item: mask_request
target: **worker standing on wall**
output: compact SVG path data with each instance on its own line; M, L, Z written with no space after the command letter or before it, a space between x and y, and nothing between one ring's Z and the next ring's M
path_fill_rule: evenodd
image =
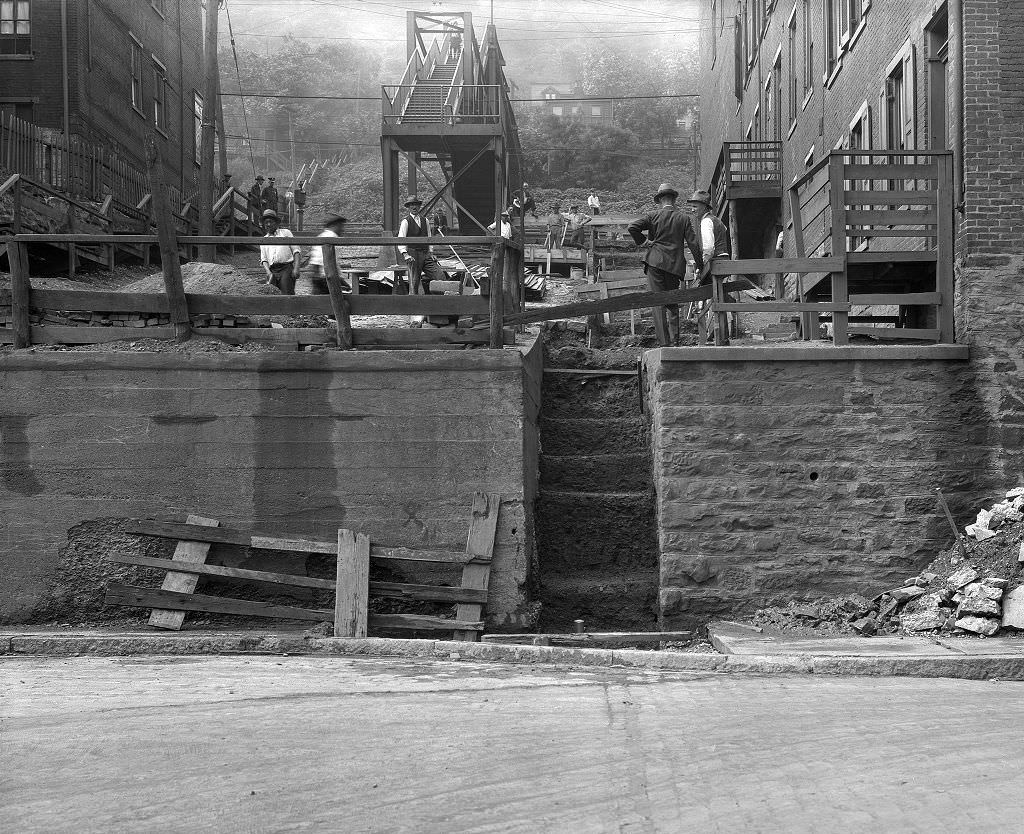
M637 245L646 249L643 266L651 292L677 291L685 277L687 268L684 246L688 247L693 256L697 275L703 272L703 253L689 215L676 206L678 191L666 183L662 183L654 197L657 209L630 223L627 230ZM653 309L655 328L659 342L663 346L676 345L679 339L679 309L677 304Z
M713 261L717 258L723 257L729 259L731 250L728 227L710 210L711 198L708 191L698 190L693 193L687 202L688 208L692 213L700 235L704 267L703 271L698 272L700 285L711 284L710 268ZM714 340L715 317L709 315L706 329L708 341ZM710 312L711 306L709 302L698 314L698 321Z
M429 292L429 281L434 280L445 280L446 275L435 257L431 246L413 243L408 243L398 246L399 254L403 256L409 273L408 289L403 286L401 281L396 278L393 294L425 294ZM430 233L429 222L421 214L422 200L413 194L403 204L410 212L402 219L397 237L406 238L428 237Z
M267 276L267 283L277 287L284 295L294 295L295 282L299 274L300 250L298 246L288 243L268 243L260 246L261 263ZM264 238L292 238L292 233L287 229L279 227L279 215L272 209L265 209L262 216L262 222L265 232Z

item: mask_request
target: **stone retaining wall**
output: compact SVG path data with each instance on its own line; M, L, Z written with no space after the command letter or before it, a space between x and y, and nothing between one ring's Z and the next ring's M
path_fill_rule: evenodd
M988 492L994 495L1020 481L998 414L982 405L974 363L967 361L967 346L805 347L793 344L776 347L663 349L646 353L647 399L651 421L660 544L660 611L664 628L686 627L714 615L749 611L759 606L835 593L880 591L922 568L952 537L934 494L941 487L959 518L971 517Z

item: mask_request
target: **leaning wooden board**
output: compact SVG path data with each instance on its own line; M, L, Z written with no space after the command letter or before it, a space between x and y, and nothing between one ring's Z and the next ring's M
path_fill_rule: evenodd
M171 561L187 563L205 563L211 546L208 542L181 540L176 547ZM165 577L161 586L162 591L190 594L196 590L198 579L197 574L169 571ZM185 615L184 611L155 608L151 613L148 625L152 627L180 631ZM217 520L189 514L187 521L190 525L214 527L220 525Z

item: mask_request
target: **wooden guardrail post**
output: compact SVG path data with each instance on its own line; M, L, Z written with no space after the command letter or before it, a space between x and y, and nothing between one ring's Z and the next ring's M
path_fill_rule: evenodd
M147 169L151 183L153 213L156 224L161 256L162 272L170 315L176 341L183 342L191 337L191 326L187 302L183 286L174 221L162 180L162 164L158 145L154 135L147 137L146 157Z
M504 288L503 284L504 266L506 255L504 241L494 244L492 253L489 288L489 348L501 349L503 345L504 301Z
M325 277L336 321L338 349L343 350L351 350L353 346L353 336L350 316L351 308L349 300L344 293L338 269L334 245L326 244L321 247L322 251ZM355 282L359 278L353 278Z
M941 301L937 310L937 326L940 332L938 341L944 343L956 343L954 316L954 237L955 233L954 214L954 175L952 153L937 158L939 173L937 187L936 289L941 295Z
M13 345L15 349L31 346L30 301L31 290L27 244L10 241L7 247L8 256L11 273L12 299Z
M847 229L845 183L846 165L844 157L836 155L830 161L829 179L832 228L832 256L842 260L838 270L832 273L832 303L844 303L848 301L848 287L846 258L847 252ZM837 310L833 314L833 345L845 345L849 343L848 326L848 313ZM818 321L816 316L814 322L817 327Z
M339 529L336 570L334 637L367 637L368 618L370 541L366 535L346 529Z

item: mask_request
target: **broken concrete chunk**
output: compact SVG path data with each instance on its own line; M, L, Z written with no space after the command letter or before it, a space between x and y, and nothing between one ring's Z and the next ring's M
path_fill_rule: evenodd
M998 620L983 617L969 616L957 618L955 622L955 627L967 631L987 636L992 636L999 630L1000 624Z
M984 541L995 536L997 533L985 527L981 527L977 525L968 525L966 529L967 534L973 536L978 541Z
M997 617L1001 615L1001 608L1000 603L981 594L974 593L966 595L964 599L959 605L956 612L958 618L965 616L990 616Z
M901 625L906 629L912 631L921 631L938 629L943 626L947 618L947 612L941 609L933 608L924 610L911 614L903 614L900 619Z
M877 619L879 623L881 622L890 616L895 611L899 604L898 602L887 595L883 595Z
M1024 562L1024 543L1023 541L1019 548L1018 557L1018 563Z
M969 566L964 566L949 576L946 583L950 588L957 589L977 580L979 573L973 568Z
M950 590L945 588L925 595L915 601L919 610L929 607L934 608L949 604L953 595Z
M1017 487L1006 491L1005 498L1011 499L1024 496L1024 487Z
M967 596L978 595L991 600L999 601L1002 596L1002 589L986 585L980 582L974 582L966 586L963 590Z
M981 584L985 586L997 589L1005 589L1008 584L1008 579L997 577L986 577L981 580Z
M1007 592L1004 598L1003 603L1002 626L1020 629L1024 629L1024 585Z
M876 632L877 626L874 617L864 617L851 623L851 627L856 631L865 635L870 635Z
M925 584L929 584L937 578L937 574L933 572L923 572L920 577L924 582Z
M918 597L926 593L926 589L920 586L913 585L889 591L888 594L893 600L899 603L905 602Z
M808 619L820 619L821 615L819 611L815 608L810 606L800 606L792 609L792 614L795 616Z

